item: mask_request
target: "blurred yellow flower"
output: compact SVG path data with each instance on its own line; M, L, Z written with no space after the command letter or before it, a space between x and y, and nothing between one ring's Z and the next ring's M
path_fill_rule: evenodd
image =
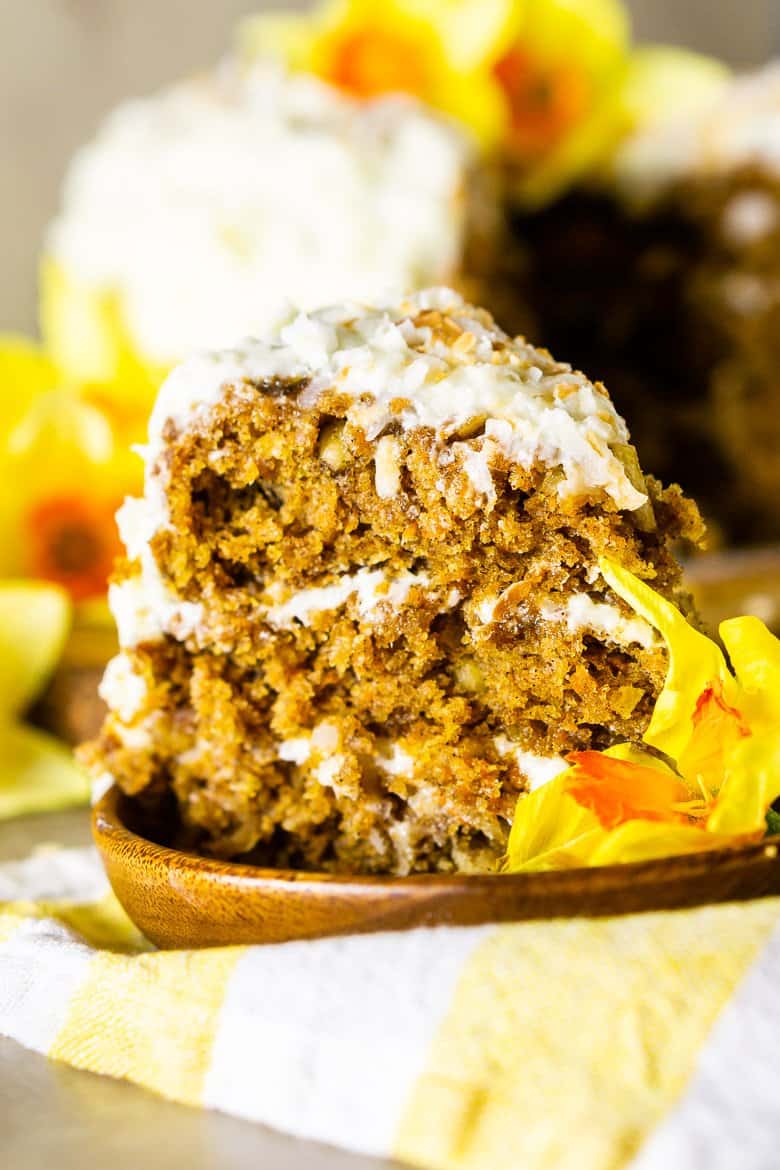
M281 58L293 69L311 72L357 97L368 98L391 92L407 92L454 117L474 132L487 152L498 152L510 165L520 196L533 202L549 196L613 144L622 122L620 87L625 74L629 39L628 21L619 0L394 0L379 5L370 0L328 0L311 15L262 14L244 23L239 37L247 55Z
M722 62L710 57L673 46L649 45L637 48L631 55L623 93L623 103L633 129L644 129L669 122L707 107L720 94L732 75L730 69Z
M114 404L125 413L130 410L139 415L149 411L160 383L169 370L145 360L137 351L124 324L121 305L117 297L81 283L52 260L46 257L41 261L39 277L39 315L44 347L60 376L70 385L100 387L103 400Z
M327 0L310 14L263 13L244 22L239 33L239 45L245 56L280 59L295 71L310 72L355 97L371 99L387 93L408 93L462 121L488 149L497 146L502 136L504 115L502 96L488 65L496 54L512 18L513 0L393 0L379 4L372 0Z
M549 200L578 178L607 166L618 143L635 125L646 126L665 111L695 109L729 73L724 66L709 58L670 47L632 48L627 10L621 0L385 0L325 0L309 14L267 12L248 19L239 28L239 48L245 57L280 59L292 70L312 73L355 97L368 99L394 92L409 93L458 120L473 132L485 152L504 164L512 192L521 202L532 205Z
M0 371L4 391L0 413L0 470L4 486L0 507L0 576L32 577L62 585L77 603L104 595L112 563L119 550L114 514L125 495L136 488L141 466L130 450L131 441L140 435L143 414L117 404L92 388L73 389L61 381L61 376L46 354L25 340L0 337Z
M515 5L511 30L492 69L504 96L506 160L514 177L517 194L526 203L535 204L548 200L609 155L626 125L621 94L629 60L630 32L627 14L620 0L526 0Z
M88 783L67 749L47 734L21 723L22 716L43 687L60 656L70 626L70 606L65 592L57 587L31 582L2 581L0 585L0 818L50 810L87 801L89 793Z
M767 811L780 794L780 643L756 617L733 618L721 624L720 633L731 667L716 644L690 626L675 607L617 564L604 559L600 569L610 587L663 635L669 651L669 669L644 739L652 752L625 743L603 752L577 752L568 757L572 767L519 802L509 840L505 867L509 872L636 861L759 840L765 832Z

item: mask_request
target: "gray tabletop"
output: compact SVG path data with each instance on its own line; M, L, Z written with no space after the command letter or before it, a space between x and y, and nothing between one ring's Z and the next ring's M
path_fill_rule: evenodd
M294 1140L262 1127L217 1114L174 1105L136 1087L55 1064L0 1037L0 1164L4 1170L139 1170L162 1170L183 1166L190 1170L235 1170L248 1166L271 1170L393 1170L391 1163L355 1156L327 1147ZM24 857L36 843L52 840L65 845L83 845L89 841L88 816L84 811L26 819L0 824L0 861Z

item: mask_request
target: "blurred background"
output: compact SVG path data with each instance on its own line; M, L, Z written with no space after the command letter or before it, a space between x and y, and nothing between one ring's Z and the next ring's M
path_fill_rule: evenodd
M5 277L0 285L0 329L31 330L36 322L36 257L43 230L54 212L65 164L75 148L92 135L101 117L121 98L146 93L180 75L202 68L225 50L236 20L264 6L254 0L0 0L0 249ZM762 62L780 50L780 3L776 0L628 0L639 40L665 40L722 56L737 66Z

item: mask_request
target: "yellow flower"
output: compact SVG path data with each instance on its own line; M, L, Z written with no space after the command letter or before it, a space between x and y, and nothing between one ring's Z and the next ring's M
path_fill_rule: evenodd
M610 587L663 635L669 651L668 675L643 740L652 752L625 743L603 752L578 752L568 757L572 767L518 803L509 841L505 869L515 871L625 862L709 849L759 839L764 835L766 812L780 794L780 643L756 617L733 618L721 624L719 633L729 657L730 667L718 646L687 623L678 610L621 566L604 559L600 569Z
M488 67L513 16L514 0L389 0L381 4L371 0L327 0L310 14L263 13L244 22L239 31L239 45L244 56L280 59L292 70L312 73L354 97L368 99L391 93L408 93L462 121L487 148L497 145L503 129L504 112L501 94Z
M628 22L620 0L389 0L381 5L369 0L329 0L311 16L260 15L243 24L239 40L246 55L281 58L294 70L308 71L358 97L367 98L390 92L406 92L449 114L473 131L487 152L497 152L509 165L519 197L533 203L549 197L612 148L624 120L619 93L626 70L629 35Z
M46 734L21 722L22 715L39 693L60 656L70 624L70 608L66 594L61 589L39 583L3 581L0 588L0 818L51 810L88 800L88 784L68 750Z
M685 163L686 145L683 135L686 125L695 124L697 117L713 107L729 82L732 72L722 63L712 58L677 48L662 46L646 46L636 50L630 58L621 98L627 133L609 161L608 168L613 177L624 184L635 200L654 193L659 175L667 174L670 166Z
M156 391L169 369L144 360L135 347L125 325L120 300L114 295L81 283L50 258L43 258L39 273L40 295L39 314L44 346L60 377L70 385L100 387L102 398L109 402L115 402L120 410L147 414L153 403Z
M672 46L644 46L635 50L631 56L623 90L622 100L632 128L641 130L675 120L708 107L728 83L732 75L730 69L722 62L710 57Z
M626 12L619 0L528 0L515 5L511 30L492 69L505 101L505 158L514 176L516 194L522 202L534 205L546 201L608 157L626 126L621 96L628 65L630 33Z
M89 386L78 391L63 384L56 368L43 351L20 339L0 339L0 368L4 391L0 413L0 472L5 487L0 502L0 575L38 578L61 584L78 603L103 595L114 558L119 551L114 514L125 495L136 488L141 466L130 450L130 441L138 437L142 428L137 413L105 399Z

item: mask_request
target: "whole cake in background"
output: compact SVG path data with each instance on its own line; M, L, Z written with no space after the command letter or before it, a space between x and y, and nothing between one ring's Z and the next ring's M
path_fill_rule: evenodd
M777 372L780 359L780 63L716 88L710 100L686 116L666 117L628 137L613 156L607 174L536 212L515 215L514 234L522 255L522 282L535 322L531 331L608 382L618 404L628 413L641 455L659 474L679 479L717 522L722 536L736 542L780 538L780 383Z
M164 383L152 414L143 499L127 501L118 519L127 554L109 594L123 649L107 669L102 691L110 710L101 737L85 753L94 776L174 818L180 843L208 852L318 870L391 872L492 870L503 855L518 796L562 770L567 751L640 740L667 671L667 651L651 627L612 592L599 571L599 557L608 556L687 609L673 546L702 536L695 505L642 473L626 427L603 387L497 327L491 317L444 288L373 308L354 303L293 316L261 340L185 362Z
M459 281L466 271L476 208L471 185L475 152L461 132L412 98L396 95L366 103L355 100L310 76L287 75L275 65L248 67L227 63L212 73L119 107L71 163L60 212L48 231L41 301L45 332L59 364L79 380L103 383L129 381L128 392L155 391L161 375L195 350L231 345L240 337L267 331L294 306L305 310L350 297L367 299L428 284Z

